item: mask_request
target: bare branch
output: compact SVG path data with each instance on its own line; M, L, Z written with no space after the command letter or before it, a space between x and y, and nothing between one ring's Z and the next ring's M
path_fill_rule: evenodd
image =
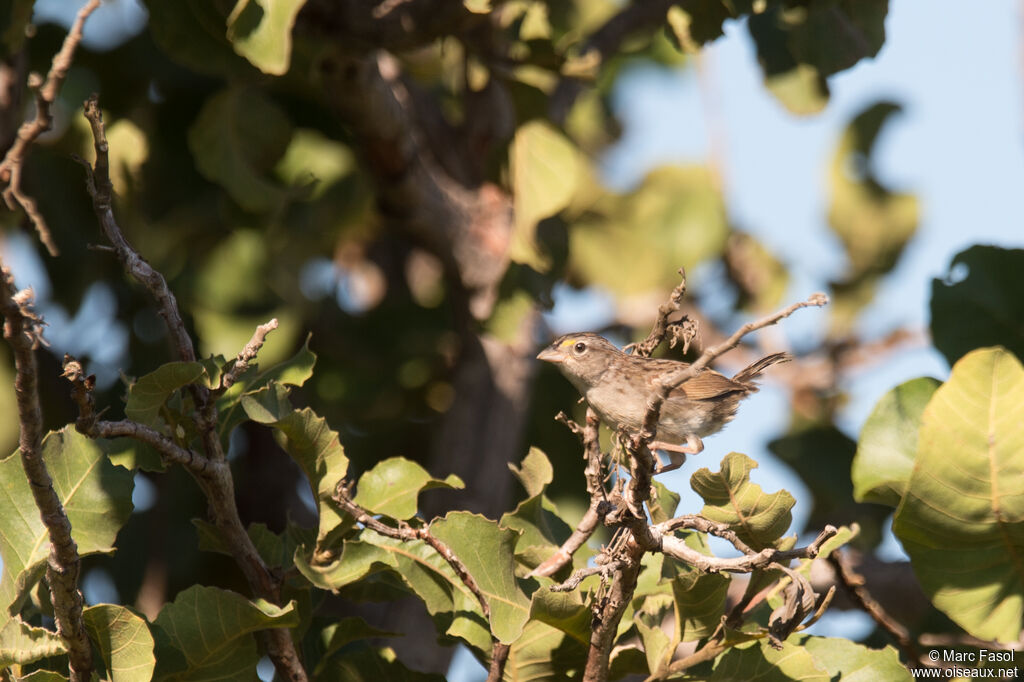
M53 120L51 108L71 66L75 51L81 40L85 21L100 4L100 0L90 0L78 13L60 49L53 59L45 81L41 83L39 76L30 77L29 86L36 89L36 114L33 119L22 124L15 140L0 164L0 182L7 182L7 187L2 193L7 206L13 211L20 205L33 224L51 256L57 256L59 251L46 222L34 200L23 192L20 185L23 166L33 142L43 133L51 129Z
M643 341L636 344L631 344L623 349L624 353L632 350L633 354L648 358L665 338L669 331L670 325L668 319L671 315L679 310L687 288L686 272L681 267L678 272L682 281L672 291L667 302L659 307L657 317L651 331Z
M90 679L93 670L91 646L86 633L82 616L83 600L78 584L81 567L77 546L71 534L72 528L42 456L43 418L38 397L38 372L34 351L41 345L43 320L32 309L32 290L16 291L12 274L0 264L0 311L4 318L4 336L13 351L16 371L15 388L19 419L19 446L20 458L42 521L46 527L50 541L50 550L47 562L46 577L51 593L57 630L68 651L71 678L72 682L83 682Z
M789 550L780 550L773 548L768 548L736 558L718 558L705 555L687 546L683 540L667 534L660 537L661 547L665 554L706 572L720 572L747 573L799 558L815 558L820 550L821 545L837 533L835 526L827 525L808 547Z
M268 323L258 326L251 339L238 355L232 368L222 377L220 386L214 393L219 394L229 389L248 368L250 362L254 359L265 341L267 334L278 327L278 320L274 317Z
M854 571L841 550L836 550L829 555L828 561L834 570L838 581L854 602L863 610L883 629L890 634L911 661L920 662L926 665L930 663L927 658L923 658L920 651L906 628L890 616L885 610L871 595L867 589L865 578Z

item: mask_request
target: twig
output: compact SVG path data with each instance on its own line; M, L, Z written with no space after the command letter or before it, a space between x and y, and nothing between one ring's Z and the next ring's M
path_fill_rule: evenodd
M78 584L81 566L76 544L71 534L72 528L42 456L41 445L43 429L43 419L38 397L38 374L34 351L42 344L43 321L32 309L32 289L17 292L10 272L0 264L0 311L4 318L4 337L12 348L16 367L15 389L20 428L19 439L20 458L42 521L46 527L50 541L50 550L47 562L46 577L51 593L57 630L68 651L71 681L84 682L90 679L93 670L91 646L86 633L82 616L83 600Z
M469 591L474 595L480 605L484 617L490 624L491 610L487 598L461 559L441 540L430 534L428 527L413 527L403 523L398 527L388 526L374 517L352 500L350 482L341 480L332 499L359 523L379 534L405 542L421 540L435 550L449 565ZM492 635L492 658L487 681L496 681L501 679L505 662L510 648Z
M588 407L586 417L586 427L581 427L561 412L555 419L564 423L583 440L585 457L587 462L584 472L588 492L590 496L590 505L571 535L558 549L555 553L531 571L526 577L551 577L569 563L577 550L592 536L599 524L602 516L600 512L607 502L601 474L601 456L598 431L599 419L593 409Z
M100 0L91 0L80 9L60 49L51 62L51 66L44 83L36 73L29 80L29 87L36 89L36 115L31 121L27 121L20 126L17 136L0 165L0 182L6 182L7 186L2 193L7 206L13 211L20 205L33 224L51 256L58 256L59 250L46 222L34 200L21 190L22 169L32 143L43 133L51 129L53 120L51 108L71 66L75 51L82 38L84 24L89 15L100 5Z
M682 281L672 291L667 302L659 306L657 317L651 331L643 341L623 348L624 353L631 348L633 353L642 357L649 357L653 352L663 341L669 329L668 317L679 310L687 288L686 272L681 267L678 272Z
M258 326L251 339L238 355L234 364L229 371L225 373L221 380L219 388L212 393L217 394L222 393L231 387L248 368L250 363L256 356L263 344L268 333L278 328L278 320L274 318L267 323Z
M664 553L705 572L719 573L717 572L746 573L799 558L815 558L820 550L821 545L837 533L835 526L827 525L811 544L803 548L788 550L781 550L774 548L767 548L735 558L719 558L705 555L687 546L683 540L672 535L660 535L661 548Z
M927 658L923 658L907 629L890 616L880 604L868 592L865 579L853 570L842 551L837 549L829 555L828 560L835 572L837 579L854 602L863 610L882 628L890 634L911 661L930 664Z
M189 387L196 405L194 419L205 452L201 457L187 450L173 448L150 429L127 422L98 422L95 430L106 429L106 433L134 437L155 447L167 457L188 467L208 501L212 518L230 552L256 596L280 605L282 580L271 571L259 554L240 519L235 501L234 483L217 430L218 414L209 388L193 383ZM196 357L194 347L180 314L175 298L162 274L151 266L129 243L115 219L112 208L112 187L109 175L108 145L97 96L93 95L85 102L84 111L92 129L96 158L94 166L82 161L87 177L87 186L98 221L127 273L140 281L155 299L160 313L167 325L177 357L183 361L194 361ZM261 632L267 652L280 676L292 682L304 682L308 676L301 663L290 632L285 629L273 628ZM266 335L273 327L269 323L256 330L252 340L238 356L247 363L254 357Z

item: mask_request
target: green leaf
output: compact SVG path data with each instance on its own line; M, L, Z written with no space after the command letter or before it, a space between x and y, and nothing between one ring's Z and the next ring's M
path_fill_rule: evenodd
M581 644L588 645L592 631L592 615L589 602L584 600L583 595L588 587L592 588L597 579L587 580L578 588L569 592L554 592L548 588L555 583L549 579L541 579L542 584L532 595L530 607L530 620L543 622L565 633Z
M662 671L670 659L675 648L667 633L660 627L663 619L671 605L663 600L648 599L645 603L643 608L636 613L633 620L642 641L648 668L651 673Z
M503 643L510 643L519 637L529 616L530 600L523 594L515 578L513 552L518 536L515 531L499 528L497 523L478 515L466 512L451 512L441 519L435 519L430 525L430 533L446 544L463 563L488 601L491 611L490 626L492 634Z
M904 383L889 391L877 404L865 423L861 433L851 472L856 500L884 504L894 507L899 504L912 470L917 450L921 414L941 382L930 378L919 378Z
M76 431L72 425L61 430L47 434L42 443L42 458L53 480L53 487L61 501L72 527L72 534L81 555L113 552L116 535L133 510L131 499L134 482L132 472L112 464L98 445ZM0 554L3 564L3 575L0 581L0 612L16 613L28 591L42 575L49 550L49 535L41 519L23 469L19 451L0 462L0 509L6 510L0 517Z
M398 564L397 575L422 601L441 632L461 639L480 655L488 655L491 649L491 635L477 599L441 555L423 541L404 541L380 535L369 529L363 529L358 539L390 552Z
M764 493L759 485L752 483L749 479L749 472L758 466L756 462L745 455L733 452L726 456L720 464L721 471L713 473L708 468L703 468L694 473L691 479L691 486L705 501L701 515L714 521L728 524L744 542L756 549L774 546L788 529L792 520L791 510L796 500L785 490L768 495Z
M406 520L416 515L418 496L421 491L436 488L462 489L464 485L456 475L450 475L443 480L433 478L421 465L401 457L393 457L380 462L360 477L354 502L362 508L377 514L382 514L398 520Z
M67 682L68 678L56 672L49 670L36 670L36 671L18 678L19 682Z
M329 656L351 642L363 639L386 637L399 637L403 634L379 629L369 624L360 617L345 617L324 627L320 634L320 642L323 647L325 658Z
M261 411L256 411L248 416L261 423L265 423L276 430L276 439L284 450L295 460L306 475L314 497L317 501L319 513L317 543L321 542L332 531L342 524L344 519L335 509L330 501L338 483L347 474L348 460L340 443L337 432L331 430L324 419L307 407L290 413L280 420L269 422L260 422L260 418L267 415Z
M200 173L208 179L221 185L242 208L253 213L265 213L281 207L286 199L285 189L269 179L267 173L279 160L287 147L291 134L291 124L285 113L270 100L255 90L227 89L219 92L207 100L189 131L188 144Z
M45 658L58 656L67 652L62 639L54 632L43 628L30 626L22 621L20 617L15 616L8 619L0 631L0 670L16 664L23 665L39 661Z
M510 148L510 161L514 202L515 228L509 254L514 261L529 265L542 272L548 267L547 257L538 252L535 236L537 223L542 219L552 216L567 206L575 191L581 170L581 163L578 150L562 133L541 120L531 120L518 128Z
M312 531L289 524L282 536L272 532L264 523L253 523L248 526L247 533L260 556L271 567L289 569L293 564L293 557L297 548L304 542L313 542ZM215 525L202 519L194 518L190 521L196 527L198 535L198 546L200 550L220 553L229 556L233 556L224 543L222 534Z
M781 650L774 650L764 638L756 642L740 645L729 649L715 660L713 674L708 678L710 682L790 682L797 679L803 682L829 682L832 678L807 650L785 641Z
M177 390L198 380L204 373L204 367L198 362L172 362L161 366L152 372L140 378L129 387L125 410L126 418L154 427L160 423L160 411L166 402Z
M977 245L954 256L946 279L933 279L931 303L931 332L935 346L946 358L951 365L971 350L979 347L1000 345L1024 359L1024 283L1019 273L1024 270L1024 250Z
M882 184L874 171L872 155L882 129L901 109L897 104L882 101L861 110L847 127L833 156L831 167L831 204L829 212L829 224L844 246L849 264L844 280L835 283L832 310L834 325L841 331L848 329L863 306L872 300L876 281L894 267L909 240L916 232L919 220L918 200L913 195L894 192Z
M572 529L561 519L552 503L544 495L537 495L519 503L514 511L504 514L500 520L499 526L517 531L519 536L516 546L516 558L525 564L518 572L525 574L551 556L572 533ZM573 558L573 565L578 567L586 562L593 552L585 546L579 549Z
M680 495L670 490L657 480L653 480L652 483L655 493L648 502L648 507L651 514L652 521L655 523L661 523L672 518L680 500Z
M509 462L508 467L524 487L529 497L533 497L543 493L546 487L553 479L553 469L548 458L543 451L536 447L532 447L522 461L521 468Z
M1016 641L1024 623L1024 574L1020 569L1024 548L1024 422L1020 418L1024 395L1024 368L1014 355L1002 349L981 349L968 354L955 364L949 380L938 388L922 414L917 456L902 502L894 517L893 530L905 548L924 591L941 611L976 638Z
M282 608L260 600L250 601L236 593L212 587L194 585L178 594L173 603L164 606L153 625L159 631L157 655L158 667L155 680L187 680L208 679L250 681L256 678L256 666L259 656L252 633L269 628L294 627L300 623L294 601ZM184 669L165 670L165 655L169 661L172 655L165 653L168 646L184 657Z
M670 578L675 617L676 642L684 642L695 641L708 636L716 629L721 618L730 582L727 576L720 574L710 574L666 560L663 569L663 574ZM712 555L706 537L699 533L689 533L685 541L688 546L706 555Z
M83 618L91 640L99 650L111 682L131 682L151 679L156 663L154 652L154 640L149 630L146 620L121 605L101 604L84 609Z
M601 285L622 299L635 295L671 290L679 281L676 272L681 265L692 272L700 262L719 256L724 249L729 231L727 214L715 177L707 168L698 166L658 168L648 173L639 187L627 194L617 195L602 188L594 188L599 193L570 227L569 238L570 269L579 274L585 283Z
M512 644L505 667L505 680L573 680L582 679L582 672L586 662L587 644L543 622L532 620L527 622L521 636Z
M292 47L292 29L297 15L306 0L238 0L228 19L227 36L236 52L266 74L283 75L289 70Z
M261 389L247 393L242 395L239 402L246 416L256 422L265 424L277 422L284 418L294 410L289 398L290 390L284 386L273 381L271 384Z
M399 568L399 563L392 552L369 543L352 540L346 540L339 555L331 562L324 564L314 564L307 557L303 548L298 548L294 555L295 566L312 584L318 587L336 592L346 585L361 580L368 575L387 568Z
M826 671L830 679L851 682L877 680L885 680L889 682L912 682L913 678L900 660L898 653L892 646L887 646L880 650L870 648L847 639L797 635L789 639L795 646L802 647L811 654L818 667Z

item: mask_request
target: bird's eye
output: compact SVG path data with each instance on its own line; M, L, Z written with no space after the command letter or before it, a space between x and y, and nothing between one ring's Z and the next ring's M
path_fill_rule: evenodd
M578 342L573 346L573 350L575 354L580 355L586 351L587 347L584 342Z

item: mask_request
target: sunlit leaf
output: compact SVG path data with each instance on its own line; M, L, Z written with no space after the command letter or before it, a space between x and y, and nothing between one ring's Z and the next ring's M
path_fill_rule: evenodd
M898 653L892 646L886 646L882 649L874 649L847 639L798 635L788 640L795 645L803 648L810 653L819 668L825 670L831 680L845 680L855 682L859 680L883 680L894 682L912 682L913 678L900 660Z
M62 503L72 527L72 533L80 555L113 552L116 535L133 510L131 499L134 484L132 472L112 464L98 445L69 426L59 431L49 433L42 441L42 458L53 480L53 487ZM0 462L0 508L6 511L0 515L0 555L3 561L3 574L0 583L0 612L16 612L27 592L42 575L49 550L49 535L42 521L22 465L19 451Z
M1020 558L1024 552L1024 420L1020 419L1024 398L1024 368L1015 356L1002 349L981 349L967 354L954 365L949 380L938 388L922 414L917 456L901 503L894 517L893 530L910 556L915 574L934 605L976 638L1016 641L1024 624L1024 576L1020 569Z
M298 549L294 556L295 565L301 574L314 585L322 589L336 591L347 585L362 579L371 573L389 568L399 568L399 563L393 552L368 543L355 540L346 540L341 551L335 559L325 564L315 564L310 562L302 548Z
M150 679L155 668L154 641L145 620L127 608L112 604L102 604L83 609L83 618L91 640L99 650L111 682L131 682Z
M374 513L381 514L403 521L414 516L418 508L418 497L420 492L435 488L461 489L465 486L456 475L450 475L444 480L433 478L420 464L400 457L394 457L380 462L360 477L354 502L362 508Z
M65 653L66 649L62 639L55 632L43 628L30 626L22 621L20 617L14 616L9 618L0 630L0 669L16 664L24 665L50 657L58 656Z
M750 471L758 466L756 462L745 455L733 452L722 459L720 472L712 472L704 467L695 472L691 478L691 487L706 501L700 515L718 522L728 524L745 543L756 549L774 546L788 529L792 521L791 510L796 500L785 490L770 494L764 493L760 486L751 482L749 477Z
M227 36L236 52L266 74L283 75L289 70L292 47L292 29L297 15L306 0L238 0L227 21Z
M862 429L851 471L855 499L894 506L898 505L912 471L917 449L921 414L941 382L930 378L919 378L904 383L889 391L877 404Z
M808 651L788 642L784 642L781 650L773 649L764 638L755 642L740 645L729 649L715 660L712 676L707 679L711 682L781 682L792 680L801 680L801 682L830 682L831 678L822 664L818 663Z

